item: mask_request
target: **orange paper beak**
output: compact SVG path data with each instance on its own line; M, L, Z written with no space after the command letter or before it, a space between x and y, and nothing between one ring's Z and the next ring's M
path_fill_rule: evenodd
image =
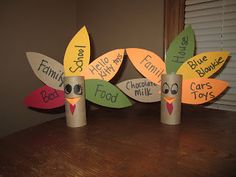
M66 98L66 99L71 105L75 105L80 99L81 98Z
M174 101L175 101L175 98L173 97L164 97L165 101L170 104Z

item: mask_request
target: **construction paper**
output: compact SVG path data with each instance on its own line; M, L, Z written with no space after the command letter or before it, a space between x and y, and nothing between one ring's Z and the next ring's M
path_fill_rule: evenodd
M160 101L160 86L152 82L145 78L138 78L136 79L128 80L121 82L117 84L117 87L127 95L137 101L146 103L150 103Z
M86 99L96 104L107 107L112 108L123 108L128 107L132 105L128 98L115 86L108 82L103 80L91 79L87 80L85 80L86 94Z
M62 64L57 61L42 54L34 52L27 52L26 55L30 64L31 67L37 77L43 82L47 85L55 89L59 90L63 90L64 74L64 69Z
M161 90L161 121L163 124L174 125L180 124L181 120L181 108L182 80L182 75L178 75L174 73L170 73L172 74L166 74L162 75Z
M183 79L199 78L207 78L214 74L216 72L223 66L225 62L228 58L229 54L229 52L221 51L223 52L207 52L199 54L189 59L178 69L177 74L181 74L183 75Z
M201 78L197 78L195 79L183 80L182 93L182 101L183 103L192 104L200 104L208 102L220 95L228 86L228 83L224 81L215 79Z
M195 46L194 33L191 27L192 26L188 26L172 41L168 49L165 60L167 73L176 72L181 65L188 59L193 57L194 53Z
M64 66L65 76L77 76L88 66L90 59L90 45L89 36L86 27L84 26L72 39L66 49L64 59Z
M91 63L89 65L83 73L80 74L86 77L84 78L86 79L99 79L108 81L111 80L118 71L120 67L123 60L124 53L124 49L115 49L117 50L113 50L101 56L96 59Z
M129 58L138 71L149 80L159 85L161 84L161 75L166 73L166 68L165 64L159 56L152 52L144 49L134 48L127 48L126 51L129 57Z
M84 77L82 76L67 76L66 75L64 84L65 100L65 106L66 118L67 126L70 127L81 127L86 125L87 124L86 117L86 107L85 94L85 90Z
M51 109L63 106L64 104L64 92L59 90L54 89L46 85L45 85L42 87L37 89L32 92L27 96L24 99L24 104L29 107L43 109Z

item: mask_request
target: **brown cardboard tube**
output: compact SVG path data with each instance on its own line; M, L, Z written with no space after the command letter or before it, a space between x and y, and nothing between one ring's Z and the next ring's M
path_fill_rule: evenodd
M85 95L85 90L84 77L82 76L68 76L66 77L65 78L64 84L65 100L66 122L68 127L81 127L86 125L87 123L86 118L86 114Z
M174 73L170 73L172 74L166 74L162 75L161 84L161 121L163 124L174 125L180 124L181 120L181 104L182 84L182 75L178 75Z

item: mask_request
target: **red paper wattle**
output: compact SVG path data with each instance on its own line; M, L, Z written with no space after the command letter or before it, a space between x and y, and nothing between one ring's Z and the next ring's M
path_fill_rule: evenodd
M169 114L171 115L173 111L173 104L171 103L166 103L166 106Z
M76 105L77 104L74 105L70 104L70 110L73 115Z

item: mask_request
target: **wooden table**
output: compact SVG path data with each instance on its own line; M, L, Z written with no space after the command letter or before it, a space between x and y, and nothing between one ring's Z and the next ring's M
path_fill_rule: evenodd
M205 109L200 107L182 106L182 124L178 126L167 126L160 123L160 104L137 104L130 108L121 110L107 109L103 109L92 111L88 113L88 126L74 129L66 127L65 118L60 118L26 130L11 135L0 140L0 177L78 177L82 176L91 177L95 176L108 177L156 177L160 176L165 177L236 177L236 113L231 112Z

